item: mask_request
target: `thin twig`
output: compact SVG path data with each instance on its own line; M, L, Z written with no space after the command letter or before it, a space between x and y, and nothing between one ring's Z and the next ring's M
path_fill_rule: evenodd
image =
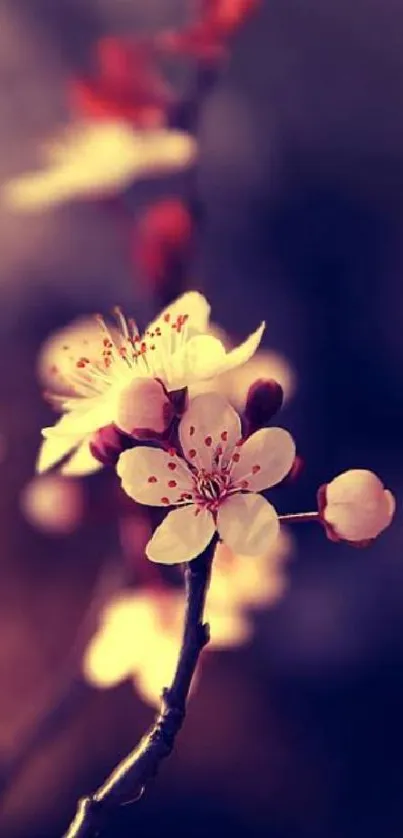
M64 838L94 838L113 816L114 811L120 806L136 801L143 793L146 783L156 775L161 761L171 753L176 737L182 726L185 716L187 699L192 679L202 650L209 640L209 632L208 625L203 623L204 605L210 577L211 566L215 545L215 539L201 555L186 566L185 573L187 597L182 644L175 673L171 687L163 691L161 709L152 727L136 747L115 769L103 785L93 794L80 800L75 818Z
M278 516L281 523L305 523L317 521L320 519L319 512L315 511L316 512L298 513L291 513Z

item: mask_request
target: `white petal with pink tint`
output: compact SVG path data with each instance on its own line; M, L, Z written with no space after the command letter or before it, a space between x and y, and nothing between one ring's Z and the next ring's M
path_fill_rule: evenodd
M189 561L201 554L210 542L215 532L214 520L210 512L206 510L197 510L195 506L191 505L171 511L156 530L146 549L147 556L151 561L170 565Z
M196 332L205 333L208 328L208 324L211 308L205 297L200 293L196 291L189 291L180 296L162 311L155 320L153 320L147 328L146 332L155 332L157 328L168 330L166 317L169 315L169 329L171 329L171 323L175 321L178 316L183 315L188 315L188 321L191 332Z
M68 461L61 467L60 472L65 476L78 477L94 473L98 471L102 468L102 463L94 458L90 450L89 443L91 438L90 436L82 442L74 453L70 457Z
M173 356L170 363L169 386L170 390L180 389L193 380L205 380L214 377L225 362L226 352L224 347L220 340L210 335L197 335L190 338Z
M258 492L276 485L289 473L294 462L296 450L294 441L290 434L284 429L275 427L276 428L263 428L250 436L235 455L236 461L231 470L232 478L244 488L254 492Z
M184 454L188 461L198 467L202 467L208 470L212 468L214 457L218 449L222 451L222 459L226 461L241 436L241 423L238 415L225 399L217 393L208 393L196 397L191 401L188 409L182 418L179 429L179 435Z
M359 469L353 469L339 475L326 486L326 506L323 514L325 519L334 529L341 538L351 541L363 541L374 538L389 525L393 517L395 509L395 500L390 490L385 490L383 484L375 474L367 470Z
M160 449L148 447L138 447L122 453L117 464L117 473L122 482L122 487L129 496L139 503L154 506L163 506L174 505L181 502L181 493L190 493L193 488L193 480L185 462L178 457Z
M40 474L44 473L58 463L78 445L82 439L82 433L77 433L66 436L52 435L45 439L41 444L36 463L36 472Z
M217 529L222 540L233 552L246 554L250 556L258 555L266 550L269 544L276 539L279 531L279 523L276 511L262 496L253 493L249 494L236 494L229 497L220 507L218 512Z
M263 321L261 324L244 342L234 349L227 353L222 365L221 368L216 370L216 374L219 374L228 371L244 364L254 355L261 341L265 327L265 323Z
M43 429L42 433L44 440L41 445L36 465L36 471L40 474L50 469L74 449L84 440L86 436L101 427L105 419L107 419L106 425L113 420L114 404L108 404L103 397L95 399L87 404L83 399L83 406L63 415L54 426Z

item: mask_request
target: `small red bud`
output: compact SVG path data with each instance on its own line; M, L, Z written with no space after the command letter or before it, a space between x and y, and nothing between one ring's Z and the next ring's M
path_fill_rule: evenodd
M121 453L129 448L133 446L133 440L128 436L117 429L115 425L111 424L100 429L94 433L89 445L92 456L104 465L115 466Z
M248 392L244 414L247 424L247 431L248 435L265 426L277 412L281 408L283 400L283 390L280 384L273 379L259 379L252 384Z
M173 285L173 277L183 277L184 269L191 252L193 228L193 221L191 213L185 204L179 199L175 197L169 197L158 202L147 208L135 227L133 241L131 247L131 256L135 263L139 265L144 277L153 290L161 292L167 284ZM175 294L179 294L184 289L175 287ZM178 282L177 278L174 283Z

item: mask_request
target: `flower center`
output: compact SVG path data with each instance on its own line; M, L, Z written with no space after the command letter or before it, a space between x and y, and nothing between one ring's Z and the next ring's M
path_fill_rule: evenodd
M195 478L194 502L201 508L206 508L213 511L217 509L220 503L227 494L228 486L228 480L226 475L219 473L208 474L204 472L200 472Z
M86 355L80 355L75 361L73 368L66 377L70 385L74 387L76 394L82 396L92 396L104 393L116 379L121 381L133 376L169 378L169 359L188 340L188 314L178 314L174 316L168 311L141 337L134 320L126 318L119 308L115 308L114 313L118 326L110 329L102 316L96 315L102 336L102 346L96 358L91 358ZM67 345L62 348L70 353L75 348ZM52 371L55 375L60 372L55 366Z

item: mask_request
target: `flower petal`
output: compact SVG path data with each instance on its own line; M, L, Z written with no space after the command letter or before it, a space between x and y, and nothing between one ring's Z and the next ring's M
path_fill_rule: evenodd
M64 436L56 434L45 438L40 447L36 463L36 473L41 474L49 470L74 449L82 440L82 434Z
M266 550L269 544L275 540L279 531L279 523L276 511L262 496L253 493L249 494L236 494L229 497L219 508L217 526L220 537L227 546L236 553L241 553L251 556L258 555Z
M48 437L60 435L63 436L81 434L82 437L95 431L102 427L111 423L114 419L116 410L117 396L115 392L112 398L107 394L100 396L71 401L76 405L73 409L65 414L58 420L54 426L44 428L42 432L43 436Z
M65 464L60 469L61 473L66 476L77 476L75 477L86 475L96 472L102 468L102 463L93 457L89 447L90 436L83 441Z
M166 387L170 390L175 390L186 386L195 381L209 379L215 377L225 363L226 353L225 348L219 339L209 335L196 335L174 352L169 361L169 380Z
M146 554L151 561L170 565L189 561L200 555L210 542L215 532L215 527L212 515L208 510L198 510L192 505L171 511L156 530L146 549Z
M242 343L237 347L229 352L226 356L221 367L216 373L222 373L242 365L252 357L256 351L261 341L265 327L265 322L263 321L259 327Z
M217 393L206 393L195 397L191 402L180 423L179 430L179 436L182 448L186 459L197 467L202 467L208 470L212 468L215 456L221 451L223 461L228 460L235 445L241 437L241 424L239 416L225 399Z
M243 444L238 453L239 461L233 465L231 473L233 480L244 488L256 492L272 487L281 481L290 471L295 458L295 444L291 435L284 429L275 427L261 429L249 437ZM246 479L248 485L243 484Z
M200 293L195 291L185 292L161 312L158 316L147 328L146 332L155 332L156 328L166 329L167 315L169 315L169 325L180 315L188 315L188 322L190 329L203 333L207 331L211 307L204 296Z
M122 482L122 487L127 494L136 501L143 504L154 506L162 506L175 505L182 502L181 493L190 494L193 488L193 481L186 463L176 455L171 456L168 452L150 447L138 447L122 453L117 464L117 473Z

